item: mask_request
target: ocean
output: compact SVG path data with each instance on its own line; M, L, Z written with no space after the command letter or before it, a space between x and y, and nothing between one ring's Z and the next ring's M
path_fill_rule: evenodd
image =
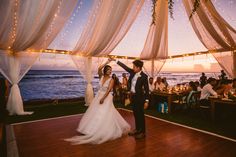
M21 92L22 97L24 101L39 99L63 99L83 97L85 92L86 83L83 78L81 74L77 71L65 71L45 70L30 70L24 77L20 82L19 85ZM159 76L167 78L167 82L172 86L176 84L186 82L199 80L201 73L180 73L160 72ZM92 82L95 93L98 89L98 84L99 80L96 74ZM206 73L206 77L218 77L219 73ZM115 73L121 80L121 76L124 71L116 71L112 73Z

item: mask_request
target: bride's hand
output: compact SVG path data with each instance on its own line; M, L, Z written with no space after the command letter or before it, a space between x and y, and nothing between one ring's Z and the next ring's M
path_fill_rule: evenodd
M101 99L100 102L100 104L103 104L104 100L105 99Z

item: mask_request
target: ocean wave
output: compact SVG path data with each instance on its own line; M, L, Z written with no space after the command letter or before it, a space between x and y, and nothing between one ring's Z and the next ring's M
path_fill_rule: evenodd
M27 77L27 75L22 79L56 79L71 78L83 78L83 76L79 75L34 75L30 76L28 75Z

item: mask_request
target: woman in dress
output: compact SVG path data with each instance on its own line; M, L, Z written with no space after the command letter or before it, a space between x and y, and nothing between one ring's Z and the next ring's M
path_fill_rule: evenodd
M98 74L100 79L99 86L99 90L93 100L84 114L78 126L77 131L83 135L70 138L64 140L71 142L74 144L83 144L87 143L98 144L105 142L109 140L113 140L120 137L124 134L128 133L130 130L130 126L123 118L119 113L114 106L113 101L112 91L114 84L114 80L110 77L112 70L111 66L107 65L111 60L109 58L106 63L102 65L98 69Z

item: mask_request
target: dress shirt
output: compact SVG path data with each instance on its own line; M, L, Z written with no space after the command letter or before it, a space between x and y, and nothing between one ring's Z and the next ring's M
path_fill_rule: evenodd
M208 83L208 84L205 85L202 89L201 93L200 100L204 99L208 99L208 98L210 95L217 96L217 94L213 89L212 85Z
M136 93L135 88L135 87L138 77L141 77L140 73L141 75L141 71L137 73L136 73L132 79L131 82L131 92Z

